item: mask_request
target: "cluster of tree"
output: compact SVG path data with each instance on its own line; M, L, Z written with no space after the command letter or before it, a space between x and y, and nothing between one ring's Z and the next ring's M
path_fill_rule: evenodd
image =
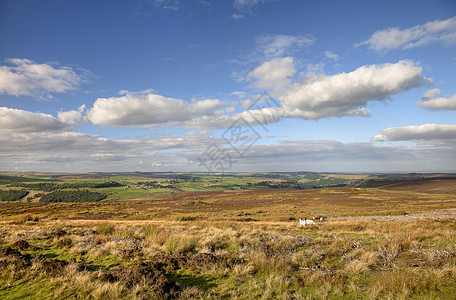
M300 183L301 188L305 189L309 189L332 187L342 187L355 186L355 181L347 179L339 178L322 178L317 181L300 182L299 185Z
M255 183L247 183L247 187L253 187L257 186L266 187L274 189L310 189L330 187L336 187L353 186L356 184L349 180L344 179L340 178L330 178L324 179L320 178L314 181L300 182L295 180L279 181L263 181Z
M62 189L69 189L90 188L94 188L117 187L123 185L118 182L111 181L107 182L98 183L92 182L77 182L55 183L44 182L38 183L17 183L9 186L22 187L34 190L39 190L43 191L48 192L54 191Z
M248 188L249 187L266 187L274 189L293 189L300 188L299 184L298 182L284 181L260 181L262 182L252 183L247 183Z
M302 177L309 180L316 180L323 179L324 177L324 176L317 174L307 174Z
M155 181L140 181L142 182L137 182L137 185L142 186L146 186L150 188L173 188L173 185L171 184L163 184L159 182Z
M29 194L29 192L25 190L0 190L0 201L18 201Z
M78 190L76 191L56 191L46 194L41 197L40 202L85 202L100 201L108 197L104 194L96 192L92 192L87 190Z

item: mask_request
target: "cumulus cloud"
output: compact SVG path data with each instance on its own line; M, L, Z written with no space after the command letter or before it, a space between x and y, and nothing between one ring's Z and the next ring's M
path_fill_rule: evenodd
M428 22L424 24L411 27L402 30L396 27L378 31L376 32L367 40L357 44L355 46L365 45L376 51L387 51L395 49L408 49L433 43L441 43L447 46L456 44L456 16L445 20L439 20Z
M143 94L137 93L131 93L127 91L122 91L124 95L120 97L102 98L97 99L88 113L88 119L94 124L114 126L135 126L165 124L171 122L190 120L194 116L208 115L212 114L214 109L222 106L222 102L217 99L192 100L190 104L182 100L171 98L148 92Z
M5 107L0 107L0 132L29 132L52 131L61 130L70 128L71 123L68 123L63 120L58 119L51 115L42 113L36 113L28 111L18 109L14 109ZM2 133L3 136L5 133Z
M340 57L338 57L340 56L330 51L325 51L324 53L327 58L332 59L335 61L339 60Z
M76 89L85 80L83 76L75 72L72 68L63 66L61 67L55 67L48 64L39 64L27 59L12 58L6 60L8 65L0 66L0 95L4 94L16 96L32 96L37 97L50 96L51 93L66 93Z
M255 41L256 45L253 51L243 55L241 55L239 60L233 60L233 62L239 63L242 67L242 69L232 72L231 77L237 82L249 81L248 73L251 71L252 66L264 63L276 59L289 58L296 53L304 51L304 50L315 42L315 38L311 35L295 35L273 34L265 34L257 37Z
M437 111L438 110L456 110L456 95L454 95L450 97L442 97L436 98L436 96L440 94L440 90L438 89L431 89L424 93L424 94L422 98L423 102L418 102L418 106L421 107L431 110Z
M86 108L86 106L85 105L81 105L78 109L79 110L74 110L58 112L58 120L62 122L63 123L70 124L74 125L83 123L85 121L85 117L83 114Z
M248 74L248 78L256 80L256 87L263 89L273 89L277 90L282 89L286 87L290 84L290 77L294 75L296 71L294 67L293 58L289 57L283 58L278 58L265 62L261 65L252 71Z
M399 141L422 140L431 140L452 139L456 139L456 125L430 124L424 124L420 125L414 125L402 127L393 127L381 130L381 133L377 135L372 139L375 141Z
M306 119L318 119L327 117L358 116L368 116L370 112L364 107L369 101L389 99L392 95L423 85L431 83L431 80L422 76L422 68L410 61L398 61L400 62L378 65L363 66L349 73L342 73L330 76L316 76L294 84L284 92L276 95L283 105L285 110L285 116Z
M259 36L256 40L257 48L257 53L261 55L264 59L269 59L286 56L292 53L301 49L309 46L314 43L316 39L311 35L282 35L284 34L273 35L272 34Z
M267 124L278 121L283 118L299 118L312 120L330 117L357 116L369 116L370 112L365 106L371 101L378 101L389 99L394 95L433 82L422 75L422 68L410 61L401 61L394 63L377 65L363 66L349 73L341 73L333 75L306 75L301 82L291 83L291 77L296 73L292 57L274 58L262 64L248 74L248 78L255 81L258 88L265 89L273 89L272 96L281 101L276 107L258 108L251 108L247 111L230 115L226 113L234 113L234 110L216 110L224 105L219 99L193 99L190 103L179 99L169 98L156 94L152 91L138 92L121 91L122 97L98 98L86 116L94 124L114 126L135 126L144 127L160 125L201 129L211 129L228 128L241 117L246 124ZM246 98L242 103L244 109L252 101ZM260 123L255 116L265 118Z

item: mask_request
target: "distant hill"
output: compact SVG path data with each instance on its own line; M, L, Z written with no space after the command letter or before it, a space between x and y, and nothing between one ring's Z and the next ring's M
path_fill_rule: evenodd
M452 176L435 176L428 178L418 179L378 180L369 180L362 183L359 187L368 188L375 188L391 190L404 191L408 191L439 194L440 193L456 193L456 176L450 175Z

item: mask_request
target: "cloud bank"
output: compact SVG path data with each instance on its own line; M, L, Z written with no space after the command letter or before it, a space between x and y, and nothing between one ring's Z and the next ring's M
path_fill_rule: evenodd
M94 136L78 133L58 133L54 135L39 133L33 133L5 137L0 135L0 156L4 170L24 170L61 171L62 167L80 172L98 171L206 171L197 159L211 142L198 134L192 133L179 137L167 136L159 136L154 139L131 138L120 140L112 140L99 136ZM231 171L294 171L298 170L348 172L368 172L421 171L430 172L454 171L456 163L455 147L408 147L375 145L371 143L345 143L328 140L299 140L295 141L283 141L277 144L258 144L246 151L244 158L234 158ZM182 147L183 151L165 151L173 147ZM231 147L221 144L222 149L230 151ZM14 150L21 149L20 153Z

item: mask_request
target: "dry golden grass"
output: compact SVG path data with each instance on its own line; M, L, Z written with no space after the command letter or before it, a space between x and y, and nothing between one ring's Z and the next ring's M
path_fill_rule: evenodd
M192 222L164 222L151 224L132 222L77 224L73 221L61 221L57 226L51 222L40 221L32 226L10 223L3 226L0 298L31 297L39 290L40 297L69 297L77 295L83 298L106 299L134 298L145 299L165 297L186 299L197 298L230 298L323 299L382 298L403 299L414 298L443 299L455 297L456 277L456 250L454 221L423 221L376 222L348 221L328 222L314 227L298 228L295 223L221 222L202 221ZM17 241L27 241L28 247ZM65 240L70 240L69 245L61 242Z
M434 195L389 191L338 188L315 191L268 191L204 192L199 195L200 203L190 203L192 195L182 193L175 196L173 201L162 197L154 200L59 204L27 203L0 206L2 226L0 240L0 299L35 298L139 299L354 299L456 299L456 222L450 213L444 219L426 212L437 209L452 209L456 207L454 196L449 194ZM298 227L297 217L328 216L328 220L314 226Z

